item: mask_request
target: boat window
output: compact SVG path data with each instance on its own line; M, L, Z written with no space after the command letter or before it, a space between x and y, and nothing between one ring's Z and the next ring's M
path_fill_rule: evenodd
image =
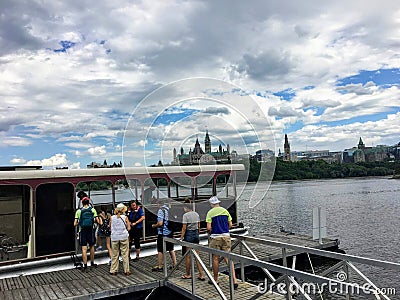
M25 185L0 185L0 216L1 220L0 225L0 247L2 247L1 256L1 260L6 260L26 257L27 253L27 249L26 245L29 240L30 229L29 214L29 210L30 188Z

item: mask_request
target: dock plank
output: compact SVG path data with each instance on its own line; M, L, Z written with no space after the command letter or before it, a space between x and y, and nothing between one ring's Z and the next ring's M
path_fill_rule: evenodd
M12 291L10 290L5 290L3 293L3 297L5 297L1 299L8 300L12 300L14 299L12 293Z
M75 295L70 291L70 287L69 282L61 282L55 285L57 285L57 286L62 292L64 294L66 298L72 297Z
M21 300L23 299L21 293L20 294L20 289L14 289L16 290L12 290L12 295L14 300Z
M44 289L43 286L39 285L37 286L35 286L36 291L39 296L41 300L49 300L49 296L48 298L47 294Z
M27 287L29 288L25 289L28 294L29 297L25 299L39 300L40 298L35 288L36 287Z
M58 299L58 296L57 295L50 284L48 285L44 285L42 286L47 295L49 299L54 300Z
M101 264L96 267L90 267L84 272L75 268L29 275L0 279L0 299L19 299L52 300L70 298L88 299L101 298L148 289L165 285L177 291L183 295L190 296L191 290L191 280L180 279L185 270L184 260L166 282L163 272L152 272L151 270L157 263L157 255L143 257L137 262L130 261L131 276L124 276L122 264L120 264L118 276L113 276L109 274L110 267L106 264ZM239 289L234 292L233 300L256 299L279 300L284 299L281 295L265 294L258 294L256 286L249 283L239 281ZM282 249L256 244L250 246L259 258L268 261L280 259L282 255ZM208 284L207 280L203 282L195 279L196 299L220 299L214 287ZM267 236L267 238L310 247L319 248L318 242L314 241L310 238L277 234L278 237ZM220 287L229 299L229 279L227 275L220 274ZM209 264L208 254L203 252L199 255L205 263ZM328 246L335 242L326 240L323 246ZM223 262L220 267L221 272L227 267ZM167 255L167 265L171 265L171 258ZM181 256L176 250L178 262ZM239 253L239 247L232 252ZM250 257L248 252L243 255ZM195 270L197 278L197 266Z

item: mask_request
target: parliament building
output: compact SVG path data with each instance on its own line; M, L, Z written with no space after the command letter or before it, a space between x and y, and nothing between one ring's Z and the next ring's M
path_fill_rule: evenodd
M236 152L234 150L231 153L229 143L224 150L220 143L218 150L213 152L211 149L211 141L207 129L204 141L204 152L197 137L193 148L194 149L190 148L188 153L185 153L182 146L178 155L177 151L174 147L173 152L173 158L172 165L177 165L210 164L224 164L231 163L231 159L236 156Z

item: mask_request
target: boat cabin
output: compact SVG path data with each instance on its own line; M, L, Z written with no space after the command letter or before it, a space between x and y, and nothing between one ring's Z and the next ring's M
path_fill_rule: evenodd
M206 228L205 216L210 207L207 200L214 194L220 198L222 206L228 209L233 219L233 224L237 225L237 207L236 172L244 172L244 166L239 164L227 165L174 166L152 167L103 168L84 169L35 170L10 170L0 171L0 264L17 260L30 260L45 257L61 256L81 251L76 238L76 229L73 225L75 212L80 206L80 202L76 195L78 191L83 190L88 194L98 213L102 208L111 214L118 203L123 203L129 207L131 201L136 200L144 210L146 219L143 230L143 241L154 241L157 233L150 225L157 221L157 199L162 199L170 206L170 218L178 222L182 221L184 199L188 198L192 200L194 208L200 215L202 228Z

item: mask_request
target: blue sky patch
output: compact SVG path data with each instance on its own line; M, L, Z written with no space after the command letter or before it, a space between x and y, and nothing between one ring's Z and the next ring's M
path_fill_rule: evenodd
M294 90L290 88L289 89L285 89L285 90L274 93L272 94L274 95L281 98L283 100L291 100L296 94Z
M298 121L292 124L290 124L285 132L285 133L290 134L288 133L297 132L295 131L299 130L304 127L304 123L302 121Z
M192 115L194 113L199 111L197 110L191 109L187 109L183 110L183 109L176 113L168 113L168 111L174 111L172 110L166 110L167 113L163 113L157 117L153 124L155 125L162 124L168 124L179 121Z
M307 109L305 109L305 111L312 110L317 112L313 114L316 116L319 116L323 114L326 108L325 107L313 106L309 106L311 107L307 107Z
M360 84L364 85L368 82L372 81L377 85L385 87L389 87L393 85L399 85L400 81L400 68L393 68L391 69L382 69L371 71L362 70L358 74L341 79L337 82L336 86L344 86L350 84Z
M357 122L361 123L365 123L369 121L373 122L381 120L387 118L387 115L391 113L392 112L383 112L379 113L359 116L347 119L348 120L341 120L329 122L322 122L318 124L321 125L327 125L331 127L352 124Z
M57 52L61 52L66 53L66 50L75 46L76 44L76 43L69 41L60 41L59 44L60 44L62 48L52 50L57 53Z

